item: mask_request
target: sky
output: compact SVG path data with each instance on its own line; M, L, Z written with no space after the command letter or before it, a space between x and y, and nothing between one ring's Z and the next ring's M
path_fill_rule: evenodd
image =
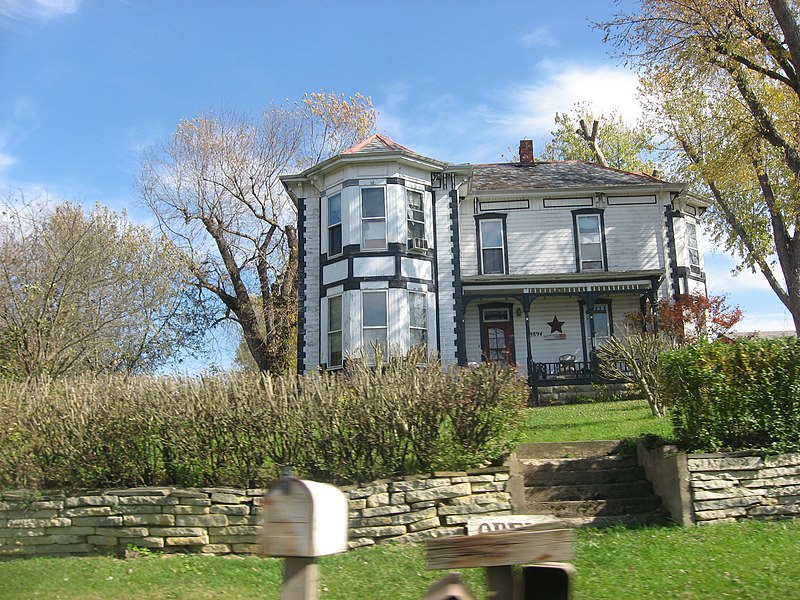
M610 18L616 11L634 8L634 0L505 0L498 2L471 0L315 0L217 0L0 0L0 191L19 190L31 197L44 194L92 205L99 202L127 213L134 222L153 223L134 190L141 151L170 137L179 121L213 109L257 112L267 104L297 101L304 93L322 90L370 96L379 114L377 130L418 153L450 162L501 162L516 151L519 139L534 139L535 150L545 147L556 112L569 112L577 102L590 102L600 112L618 111L631 121L639 116L636 75L617 63L592 23ZM705 257L710 294L725 293L746 312L738 331L793 330L791 318L759 274L730 275L737 261L708 247Z

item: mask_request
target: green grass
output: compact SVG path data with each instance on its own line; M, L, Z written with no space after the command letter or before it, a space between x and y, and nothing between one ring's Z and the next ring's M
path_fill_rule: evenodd
M561 442L581 440L606 440L636 438L646 434L653 434L668 439L673 438L671 421L667 418L658 418L653 416L645 400L624 400L626 401L603 402L531 408L526 410L526 420L523 425L521 442Z
M800 540L800 521L750 522L693 528L653 527L631 530L616 528L602 530L584 529L577 531L575 598L596 600L630 598L681 598L685 599L748 598L773 599L796 598L800 583L800 571L795 563ZM0 599L9 600L40 598L71 600L166 599L170 598L217 599L251 598L278 599L280 595L280 560L274 559L206 557L193 555L163 556L155 555L126 560L102 557L19 559L0 563ZM430 582L444 573L424 569L424 546L384 545L321 558L321 599L335 600L384 598L420 600ZM486 597L480 569L472 569L462 572L477 598Z

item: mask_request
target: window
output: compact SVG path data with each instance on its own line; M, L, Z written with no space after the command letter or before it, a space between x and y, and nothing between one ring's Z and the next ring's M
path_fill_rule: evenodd
M409 292L410 333L410 343L411 347L421 346L423 348L427 349L427 294L422 292Z
M362 249L384 249L387 247L386 232L386 218L384 188L363 188L361 192L362 240Z
M579 271L598 270L602 270L605 268L604 259L601 215L597 214L586 214L582 215L576 215L576 229L578 256Z
M697 224L687 221L686 226L686 239L688 254L690 269L694 272L700 272L700 259L697 234Z
M339 367L343 365L342 334L342 295L333 296L328 299L328 367Z
M387 335L387 293L383 291L363 291L362 296L362 329L363 345L366 355L371 362L375 362L375 347L380 345L386 358L388 348Z
M481 269L481 274L505 274L505 253L503 225L503 219L483 219L479 221L479 226Z
M425 239L425 222L422 193L414 190L406 190L407 206L407 215L408 239Z
M341 194L336 194L328 198L328 256L334 256L342 253L342 231L341 208Z

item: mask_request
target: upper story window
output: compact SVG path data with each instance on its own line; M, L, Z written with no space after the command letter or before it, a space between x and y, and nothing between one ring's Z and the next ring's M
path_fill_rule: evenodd
M574 213L577 256L578 267L579 271L600 270L606 269L602 215L601 213L585 214Z
M410 324L410 343L411 347L419 346L423 348L427 348L427 294L423 292L414 292L410 291L408 295L409 302Z
M385 359L388 353L388 346L387 331L388 325L387 294L386 290L362 291L362 337L364 350L369 361L375 363L375 349L378 345L382 350Z
M328 197L328 256L334 256L342 253L342 230L341 207L341 194L336 194Z
M700 256L698 243L697 228L697 224L687 220L686 225L686 240L690 270L699 273L700 271Z
M478 226L480 261L480 270L482 274L506 274L506 254L504 224L504 220L500 218L479 219Z
M328 368L342 367L343 361L342 324L342 295L333 296L328 299Z
M378 250L387 248L387 237L385 196L383 188L361 188L362 249Z
M412 240L416 239L425 240L425 220L423 202L423 196L421 192L413 190L406 190L407 208L407 218L408 238Z

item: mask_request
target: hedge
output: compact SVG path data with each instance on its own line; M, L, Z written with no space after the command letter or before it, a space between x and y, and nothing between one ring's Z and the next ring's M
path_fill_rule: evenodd
M785 452L800 451L800 339L792 338L740 340L734 343L704 343L664 353L660 358L663 369L662 387L679 444L688 449L698 451L734 450L759 448Z
M486 364L474 369L443 369L437 362L419 367L414 356L394 360L383 369L374 369L355 361L342 373L280 378L251 374L192 379L146 377L0 383L0 488L90 488L149 485L259 487L275 477L281 465L291 465L296 474L324 481L346 483L434 470L462 469L492 463L514 443L527 390L514 371Z

